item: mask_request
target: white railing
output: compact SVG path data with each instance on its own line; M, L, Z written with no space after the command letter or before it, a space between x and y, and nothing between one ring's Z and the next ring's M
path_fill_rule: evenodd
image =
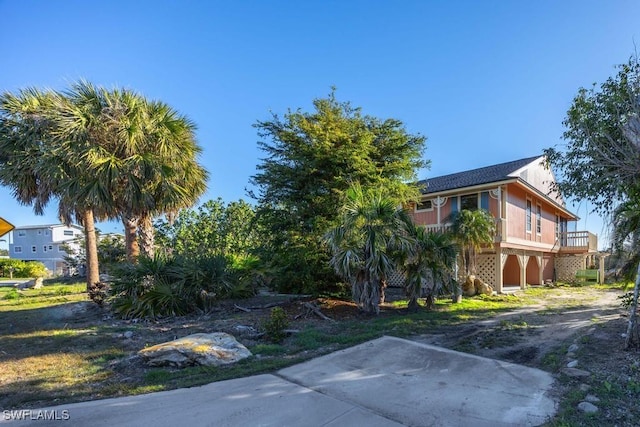
M561 248L572 249L578 249L597 250L597 236L594 234L587 231L578 231L574 232L568 232L560 233L558 237L559 243Z

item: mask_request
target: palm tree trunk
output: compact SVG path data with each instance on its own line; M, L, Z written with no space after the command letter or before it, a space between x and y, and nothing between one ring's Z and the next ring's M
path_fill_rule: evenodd
M95 229L94 215L92 209L89 209L83 212L83 223L85 230L86 271L87 287L87 292L91 292L99 281L99 267L97 249L97 239Z
M632 302L630 305L629 319L628 324L627 331L625 339L625 349L629 349L633 341L633 336L635 335L637 327L637 318L638 304L640 285L640 262L638 265L636 278L633 297Z
M140 250L137 238L137 218L130 215L123 215L122 219L124 228L125 236L125 244L127 260L130 262L135 263L140 254Z
M381 297L380 292L383 285L377 279L370 283L370 291L369 304L370 304L368 312L373 312L377 315L379 312L380 299Z
M154 229L151 217L148 215L146 215L141 218L140 223L140 227L139 231L140 235L140 252L144 255L150 258L154 257L155 244L154 237Z

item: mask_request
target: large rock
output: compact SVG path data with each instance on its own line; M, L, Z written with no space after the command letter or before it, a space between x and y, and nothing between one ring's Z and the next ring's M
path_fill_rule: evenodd
M462 286L462 292L464 296L474 296L476 293L476 291L474 283L476 279L474 275L469 275L466 279Z
M587 371L576 368L564 368L560 371L568 376L577 378L582 377L590 377L591 373Z
M484 282L479 278L474 279L474 286L476 294L481 295L481 294L488 295L492 295L493 293L493 287L489 285Z
M28 289L39 289L43 287L43 278L39 277L26 282L21 283L14 286L21 290Z
M150 366L169 366L182 367L195 365L218 366L237 362L252 355L250 351L232 336L222 332L208 334L200 333L191 335L172 341L160 344L140 350L139 354Z
M599 411L598 407L589 402L583 401L578 404L578 409L583 412L589 414L595 413Z

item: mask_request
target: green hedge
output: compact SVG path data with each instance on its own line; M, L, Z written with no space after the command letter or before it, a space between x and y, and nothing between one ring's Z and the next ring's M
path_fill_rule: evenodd
M2 277L25 278L46 277L48 274L46 267L43 263L34 261L25 261L21 260L4 258L5 259L0 259L0 273Z

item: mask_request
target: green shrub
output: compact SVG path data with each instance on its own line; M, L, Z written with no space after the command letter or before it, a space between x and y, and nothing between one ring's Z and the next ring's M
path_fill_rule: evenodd
M25 262L22 272L22 277L36 278L41 277L43 278L48 276L49 273L44 264L40 262L32 261L28 261L30 262Z
M185 281L174 258L157 256L153 258L140 257L137 264L124 264L113 273L114 280L111 286L111 292L112 296L109 300L114 311L127 318L154 317L169 315L183 314L188 311L184 307L188 298L188 289L183 289Z
M10 300L12 300L17 299L21 297L20 293L15 289L11 289L4 295L3 299Z
M25 261L14 259L0 259L0 269L4 277L27 278L48 277L48 271L43 263L34 261Z
M265 321L263 326L265 330L267 339L274 343L281 343L286 336L285 329L289 326L289 322L286 314L284 310L280 307L274 307L271 311L269 320Z
M215 302L225 298L249 297L255 294L255 288L248 282L241 281L241 276L226 257L218 255L190 258L179 256L158 255L152 259L140 257L137 264L125 264L113 272L114 281L111 285L111 296L109 300L114 311L125 317L153 317L183 315L195 312L207 312Z

